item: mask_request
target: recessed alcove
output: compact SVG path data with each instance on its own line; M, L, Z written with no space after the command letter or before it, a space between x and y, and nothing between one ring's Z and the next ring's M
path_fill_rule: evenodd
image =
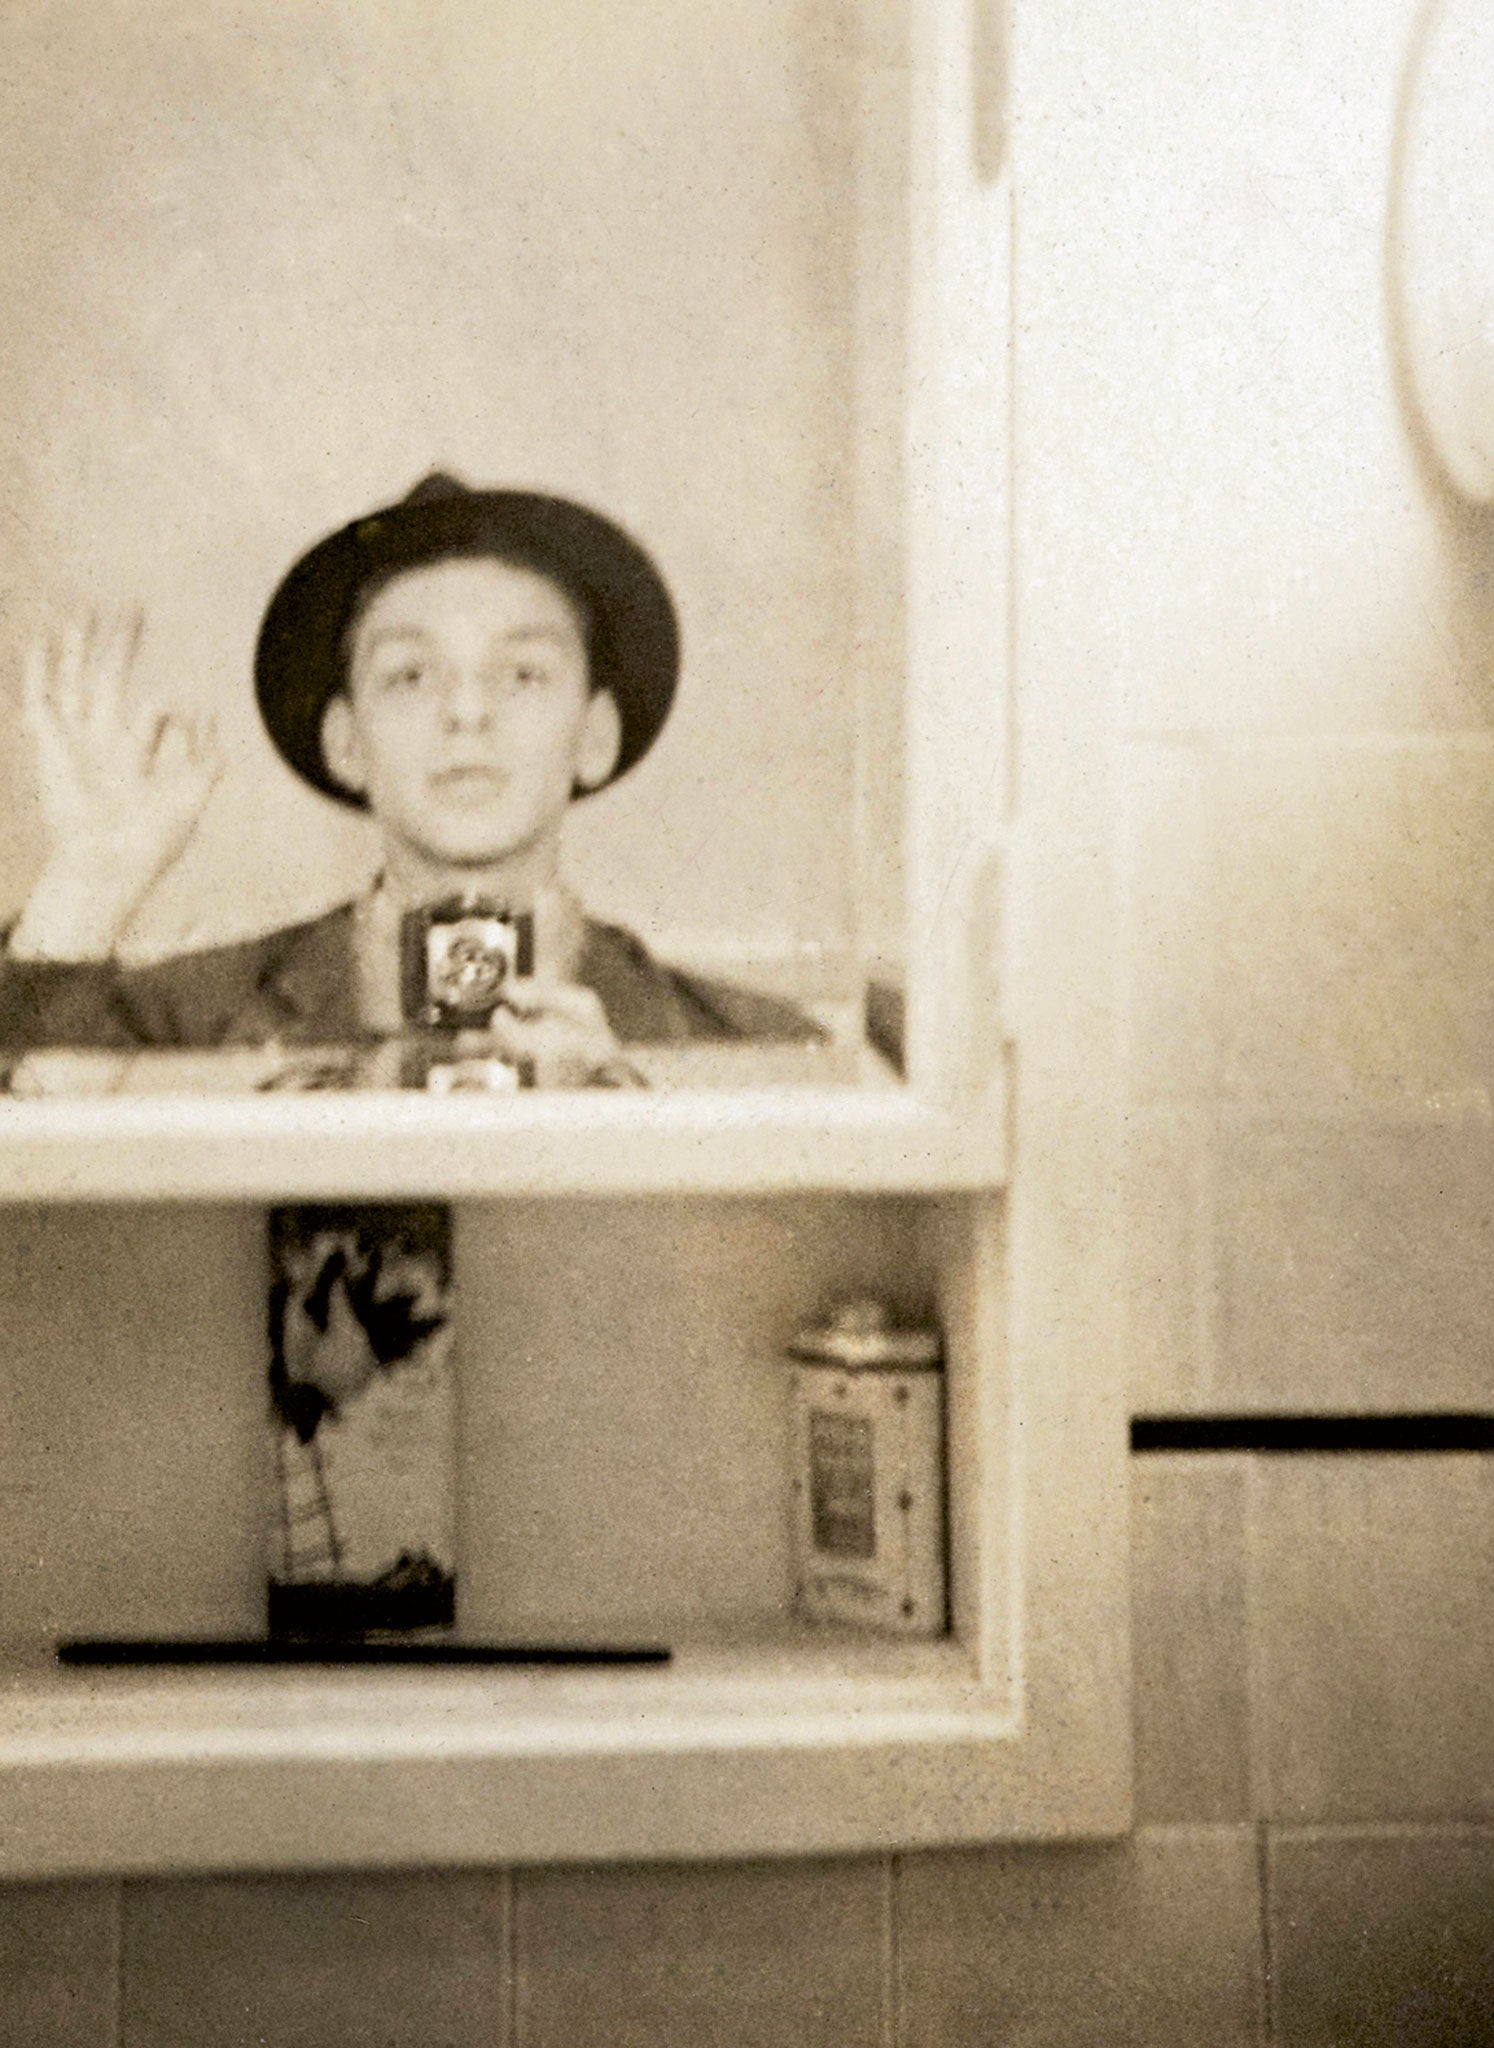
M8 1872L803 1850L1041 1829L1103 1811L1105 1740L1087 1742L1082 1769L1060 1785L1029 1767L1044 1734L1031 1719L1050 1682L1033 1678L1030 1600L1043 1598L1056 1561L1027 1555L1031 1511L1048 1494L1023 1468L1050 1432L1010 1383L1002 1332L1000 1197L820 1196L487 1201L457 1211L461 1436L459 1610L464 1630L510 1640L663 1640L677 1653L664 1670L354 1673L58 1670L49 1646L70 1633L222 1634L262 1628L268 1458L262 1375L263 1212L251 1204L11 1207L1 1268L11 1348L4 1483L11 1543L0 1720L0 1840ZM953 1631L943 1639L899 1642L793 1619L788 1557L787 1336L848 1291L873 1288L946 1332ZM1106 1633L1079 1638L1066 1654L1102 1681L1111 1651ZM1085 1483L1072 1430L1064 1486Z

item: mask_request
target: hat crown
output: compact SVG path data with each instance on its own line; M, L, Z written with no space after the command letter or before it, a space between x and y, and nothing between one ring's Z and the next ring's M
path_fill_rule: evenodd
M411 506L469 497L473 494L469 486L447 472L434 470L414 485L402 502Z

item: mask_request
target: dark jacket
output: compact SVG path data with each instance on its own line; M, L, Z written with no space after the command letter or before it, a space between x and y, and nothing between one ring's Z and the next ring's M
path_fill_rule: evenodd
M269 1043L334 1045L369 1038L357 1015L353 906L348 904L305 922L247 941L184 954L147 966L0 960L0 1050L18 1051L49 1046L104 1048L201 1048ZM597 993L619 1041L640 1044L720 1040L813 1040L822 1035L817 1026L789 1003L659 965L636 937L618 927L587 920L577 979Z

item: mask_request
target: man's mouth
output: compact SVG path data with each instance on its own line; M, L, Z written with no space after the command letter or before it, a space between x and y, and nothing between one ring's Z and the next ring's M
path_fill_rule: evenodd
M463 800L489 800L503 788L505 778L499 768L483 763L455 763L436 771L431 777L432 786L441 794Z

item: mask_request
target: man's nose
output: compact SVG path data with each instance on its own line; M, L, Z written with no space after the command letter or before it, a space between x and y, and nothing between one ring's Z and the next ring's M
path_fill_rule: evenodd
M487 678L476 669L459 664L448 674L444 695L444 710L447 723L454 729L483 729L492 722L494 714L494 693Z

